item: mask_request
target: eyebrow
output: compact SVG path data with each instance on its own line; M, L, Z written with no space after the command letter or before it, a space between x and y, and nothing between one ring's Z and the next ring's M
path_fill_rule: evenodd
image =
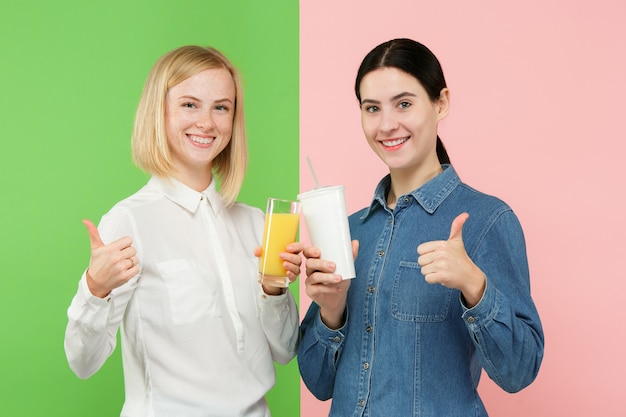
M394 101L406 96L415 97L417 97L417 95L413 93L407 92L402 92L392 97L390 101ZM362 99L361 104L369 103L374 104L379 104L380 102L381 101L370 99Z
M177 100L189 100L202 101L202 100L194 96L190 95L185 95L177 97ZM227 102L231 103L233 102L231 99L226 97L227 98L223 98L212 101L218 103L223 102Z

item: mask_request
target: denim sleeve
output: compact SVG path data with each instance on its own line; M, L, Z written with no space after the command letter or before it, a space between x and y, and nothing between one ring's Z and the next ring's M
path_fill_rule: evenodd
M341 354L347 331L347 324L337 330L331 330L322 322L317 304L312 302L301 324L301 339L298 351L298 364L302 379L309 390L319 400L327 400L332 397L336 373L336 365Z
M487 279L485 292L480 302L470 310L464 307L462 317L477 350L482 366L493 381L504 390L511 393L519 391L529 385L537 376L543 356L544 348L544 336L538 313L531 297L528 264L525 243L522 230L517 218L511 210L506 210L492 220L469 255L485 274Z

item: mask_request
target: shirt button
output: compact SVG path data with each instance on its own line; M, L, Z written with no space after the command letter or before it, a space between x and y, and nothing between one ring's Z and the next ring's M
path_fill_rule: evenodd
M371 293L374 293L375 289L375 288L374 286L370 286L368 290L370 294Z
M373 328L371 327L373 326L369 325L366 328L366 332L368 333L372 333Z
M403 199L404 202L407 203L409 202L409 197L407 196L406 195Z
M363 369L365 370L368 370L369 368L369 363L365 362L363 365Z
M378 256L381 257L384 255L384 250L379 250L378 252Z
M469 316L467 320L468 322L469 323L473 323L475 322L475 318L471 316L470 317Z
M360 407L364 407L365 403L365 401L361 399L360 401L359 399L359 405Z
M338 336L335 336L333 339L333 340L335 343L339 343L341 340L342 339Z

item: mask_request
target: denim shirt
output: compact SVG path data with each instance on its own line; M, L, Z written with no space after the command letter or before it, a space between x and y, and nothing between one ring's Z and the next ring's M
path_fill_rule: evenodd
M529 273L524 237L519 221L509 206L497 198L481 193L462 183L452 167L443 164L443 172L413 192L399 197L393 211L385 203L391 177L383 178L377 188L371 205L350 216L351 237L361 242L356 265L356 278L351 281L347 297L346 324L338 330L331 330L321 322L318 305L312 303L302 323L298 362L303 380L310 391L320 400L333 399L329 416L454 417L486 416L487 412L477 392L482 368L506 392L516 392L530 384L536 378L543 356L543 333L539 317L530 293ZM470 214L463 228L463 241L469 257L486 274L486 287L482 300L472 308L465 307L459 290L426 283L418 264L416 248L423 242L448 239L452 222L462 211Z

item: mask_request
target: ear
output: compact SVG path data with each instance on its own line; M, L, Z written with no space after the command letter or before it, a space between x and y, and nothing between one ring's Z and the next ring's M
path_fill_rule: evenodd
M437 100L436 104L438 108L438 121L442 120L447 116L449 112L450 102L450 94L448 88L443 88L440 93L439 97Z

